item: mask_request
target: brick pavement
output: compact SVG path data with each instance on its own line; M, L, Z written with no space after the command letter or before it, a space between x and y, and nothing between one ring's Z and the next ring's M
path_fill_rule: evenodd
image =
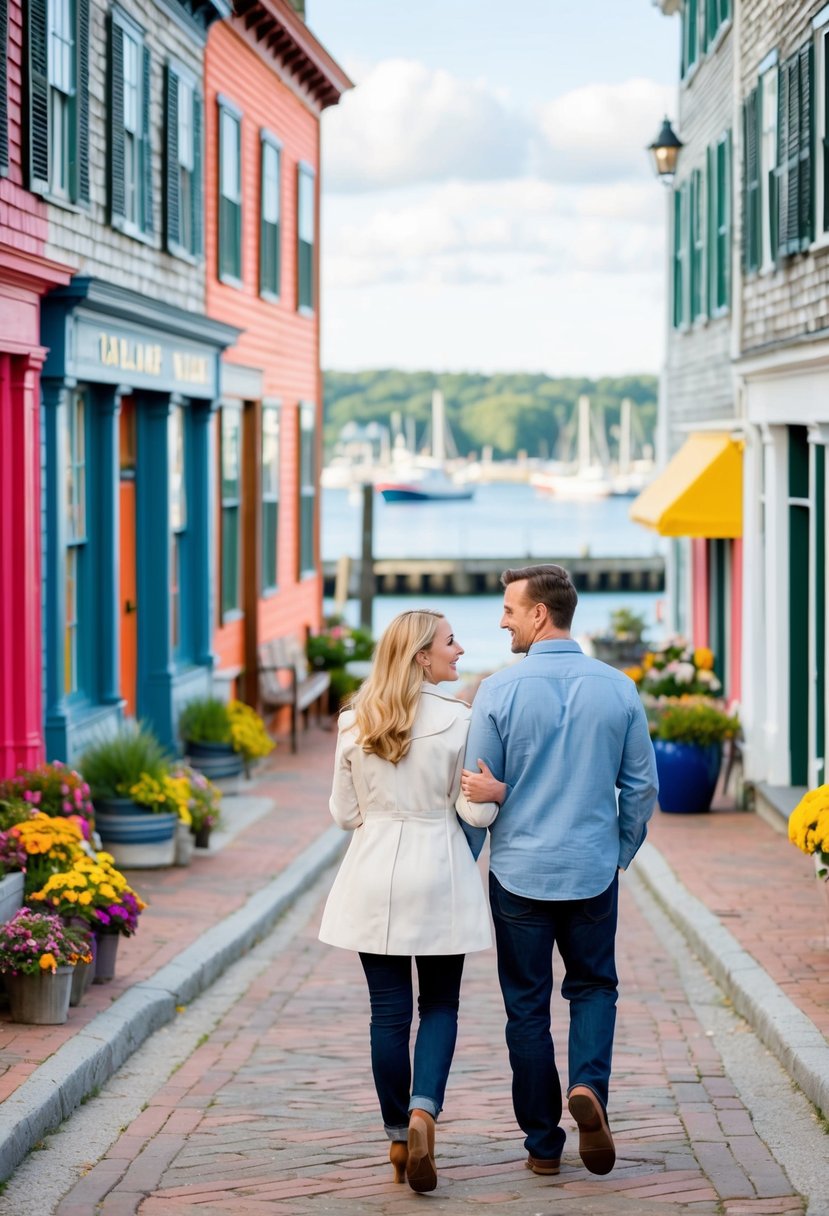
M212 1216L321 1213L402 1214L429 1202L437 1212L497 1211L532 1216L558 1212L617 1215L693 1213L753 1216L803 1212L802 1202L753 1128L750 1116L726 1076L720 1058L691 1009L671 959L629 893L623 890L619 964L623 988L610 1112L620 1156L616 1170L600 1180L583 1170L570 1137L560 1177L541 1180L524 1169L520 1135L512 1117L501 1007L492 951L469 957L462 997L461 1034L438 1137L440 1182L435 1194L424 1197L393 1184L369 1072L366 993L356 956L321 945L315 938L319 913L238 1000L209 1037L159 1091L98 1164L64 1197L57 1216L134 1216L177 1216L178 1212ZM567 1007L556 997L553 1020L561 1037Z
M6 1099L37 1067L132 985L149 977L206 931L244 904L253 893L267 885L331 824L327 808L334 735L313 727L301 736L299 755L293 756L288 746L282 743L259 769L253 782L245 783L244 793L268 800L272 804L266 813L218 851L196 849L190 867L128 872L129 881L148 903L135 937L120 940L115 979L110 983L90 986L80 1007L70 1009L68 1022L61 1026L34 1027L10 1023L7 1011L0 1009L0 1102ZM224 813L230 827L234 817L234 798L224 799Z

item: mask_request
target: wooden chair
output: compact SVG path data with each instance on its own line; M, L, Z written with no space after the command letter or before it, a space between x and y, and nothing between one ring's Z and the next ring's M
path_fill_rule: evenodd
M308 724L308 711L315 703L317 707L317 721L321 722L323 710L327 713L330 676L327 671L309 671L305 648L293 635L275 638L262 643L259 648L259 690L264 710L274 712L287 706L291 711L291 752L296 753L298 749L298 718L301 713L306 729Z

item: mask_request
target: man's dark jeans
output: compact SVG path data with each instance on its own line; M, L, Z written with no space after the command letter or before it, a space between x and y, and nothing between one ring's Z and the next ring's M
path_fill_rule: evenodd
M525 1146L529 1154L540 1159L560 1158L566 1136L561 1126L562 1096L551 1033L552 949L557 944L566 970L560 991L570 1004L568 1068L569 1086L588 1085L607 1106L618 983L614 952L618 898L618 874L605 892L589 899L560 901L535 900L510 893L490 874L490 899L496 934L499 977L507 1016L506 1037L513 1076L513 1101L517 1122L525 1133Z
M417 956L419 1021L414 1050L414 1069L412 1077L410 1061L410 1035L413 1013L412 959L408 956L378 955L360 952L360 958L368 981L371 1009L370 1039L372 1069L385 1129L389 1138L405 1140L410 1109L424 1109L435 1117L440 1113L456 1041L460 988L465 955Z

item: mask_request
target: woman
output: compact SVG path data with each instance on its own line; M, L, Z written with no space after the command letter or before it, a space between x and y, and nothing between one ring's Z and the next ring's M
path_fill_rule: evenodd
M434 1149L435 1121L441 1111L456 1039L460 985L465 953L491 946L490 922L481 881L455 811L472 824L488 826L499 809L492 802L471 807L459 790L470 711L465 704L437 690L437 684L458 679L457 660L464 652L443 615L427 609L401 613L389 625L378 644L372 672L341 717L330 810L337 824L354 834L324 910L319 939L332 945L358 951L368 984L371 1009L370 1035L372 1070L397 1183L406 1178L415 1192L433 1191L437 1183ZM408 1046L413 1015L412 956L417 966L419 1020L412 1073Z

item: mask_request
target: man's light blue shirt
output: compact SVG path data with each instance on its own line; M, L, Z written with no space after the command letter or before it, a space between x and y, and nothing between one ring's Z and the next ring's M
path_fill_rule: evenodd
M508 793L491 828L491 869L502 886L515 894L542 900L585 899L606 890L618 867L626 868L643 842L658 792L655 759L644 710L633 682L618 670L585 655L576 640L564 639L535 642L523 660L485 679L475 695L464 767L478 772L477 760L482 758L498 779L506 783ZM476 856L484 843L484 829L465 828Z

